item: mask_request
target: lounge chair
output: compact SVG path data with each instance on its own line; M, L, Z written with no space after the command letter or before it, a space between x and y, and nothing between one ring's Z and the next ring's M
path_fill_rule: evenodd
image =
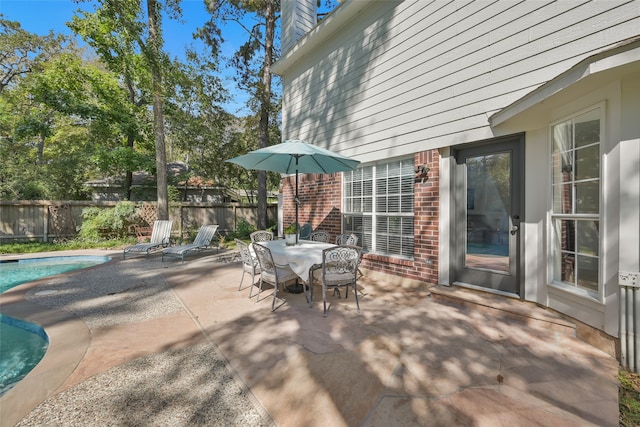
M192 251L197 251L205 249L211 245L211 242L218 228L218 225L202 225L199 230L192 244L179 245L171 247L168 247L162 250L162 261L164 261L164 257L167 256L180 257L182 261L184 261L184 257Z
M123 258L126 258L126 255L135 253L140 254L144 253L147 257L153 251L169 245L170 241L170 236L173 220L156 220L153 225L150 243L142 243L130 246L124 248L123 253Z

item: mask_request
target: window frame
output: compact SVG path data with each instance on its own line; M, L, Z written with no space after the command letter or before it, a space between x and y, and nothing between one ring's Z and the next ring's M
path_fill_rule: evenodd
M604 289L603 282L604 255L603 248L604 243L603 234L604 194L603 194L605 170L604 159L605 133L606 125L605 119L606 115L605 103L600 103L575 112L549 124L549 148L550 188L548 216L548 248L549 252L548 273L548 283L557 288L602 302ZM570 123L575 131L575 119L598 110L599 129L598 150L598 198L597 213L583 213L577 212L578 201L576 191L576 183L593 181L594 179L579 180L575 175L575 170L572 170L573 178L567 183L554 183L554 170L555 137L554 130L557 126ZM597 222L597 255L581 253L578 240L578 223ZM585 257L597 260L597 289L591 289L579 285L580 273L578 266L578 257ZM571 213L555 212L556 185L571 185ZM575 224L573 231L576 236L572 239L573 247L566 251L561 248L562 243L558 236L557 222L562 220L571 221ZM562 259L562 254L574 254L574 272L573 282L563 281L556 278L563 274L557 270L563 268ZM572 133L571 147L569 151L574 154L581 149L594 146L596 144L588 144L584 146L577 146L575 139L575 133ZM575 167L575 155L572 159Z
M359 245L363 247L366 252L399 259L413 260L415 253L415 180L414 161L413 157L402 157L390 161L369 163L364 165L360 165L356 171L350 172L343 172L342 187L341 226L343 233L355 233L359 239ZM382 245L379 238L384 234L388 237L393 233L384 233L378 229L378 221L384 218L390 219L401 218L401 232L397 251L381 250ZM398 164L400 193L394 193L387 191L380 193L379 182L381 178L378 174L380 168L388 168L394 164ZM346 187L356 182L347 174L361 173L359 182L363 183L370 177L371 183L369 204L364 202L368 195L355 195ZM398 212L386 212L378 210L379 201L390 199L390 195L399 199ZM403 212L404 197L407 193L403 192L403 181L405 179L411 182L410 212ZM360 198L360 211L355 211L347 208L352 208L356 197ZM355 222L361 217L362 230L356 230ZM383 180L388 184L391 178L397 177L387 175ZM408 225L407 220L409 220L411 232L402 232ZM370 174L363 173L370 167ZM366 211L365 206L370 206L370 211ZM364 184L360 188L366 188ZM383 205L389 206L388 202ZM390 244L386 246L387 250Z

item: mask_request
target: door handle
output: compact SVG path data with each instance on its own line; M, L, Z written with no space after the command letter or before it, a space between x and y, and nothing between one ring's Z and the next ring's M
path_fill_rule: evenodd
M510 231L511 236L512 235L515 235L519 230L519 225L513 225Z

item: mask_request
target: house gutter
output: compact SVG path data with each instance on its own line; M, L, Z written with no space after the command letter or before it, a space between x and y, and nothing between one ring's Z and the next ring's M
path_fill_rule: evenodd
M375 2L375 0L344 0L340 5L304 36L300 39L276 62L272 66L272 73L282 76L290 67L300 59L314 50L319 45L323 43L335 34L336 31L347 24L365 8L370 4Z

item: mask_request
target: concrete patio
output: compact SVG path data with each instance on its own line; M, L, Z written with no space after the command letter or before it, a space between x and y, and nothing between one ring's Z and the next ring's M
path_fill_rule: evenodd
M268 291L260 302L248 299L249 289L238 290L242 268L229 251L161 262L158 255L121 260L121 251L81 251L85 254L112 255L113 261L103 265L22 285L2 294L0 312L42 324L51 339L46 357L21 383L0 398L0 426L54 425L395 426L489 425L618 426L618 363L614 358L575 337L575 326L546 310L516 301L443 287L430 287L384 281L366 272L362 281L361 313L357 313L352 293L348 299L332 297L328 318L322 316L322 301L309 308L302 294L285 294L288 302L273 314ZM34 257L78 254L78 252L29 255Z

